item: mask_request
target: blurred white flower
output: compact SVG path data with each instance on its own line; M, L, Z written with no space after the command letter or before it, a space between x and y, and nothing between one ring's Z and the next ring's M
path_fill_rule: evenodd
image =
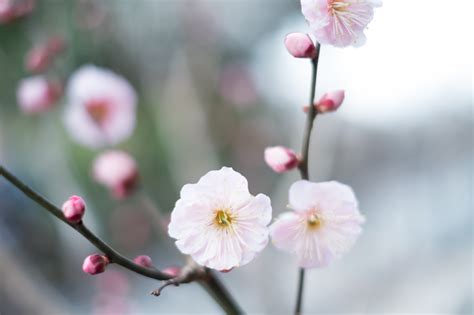
M171 216L171 221L169 227L169 235L177 240L176 245L181 252L192 256L196 262L207 267L222 271L226 271L236 267L244 265L251 261L268 243L268 224L271 219L272 210L270 200L266 195L260 194L254 196L249 193L247 179L231 168L224 167L220 170L210 171L195 184L188 184L182 187L180 198L177 202Z
M65 114L65 124L72 137L79 143L92 148L97 148L110 145L114 145L128 138L134 130L136 119L136 93L132 86L122 77L109 70L90 65L86 65L76 71L70 78L67 89L68 104Z
M272 242L277 248L297 255L299 265L304 268L325 267L334 259L349 249L353 244L362 230L360 226L365 220L359 212L356 197L350 187L334 181L330 182L314 183L305 180L301 180L294 183L289 189L289 199L290 207L295 211L283 213L270 227Z

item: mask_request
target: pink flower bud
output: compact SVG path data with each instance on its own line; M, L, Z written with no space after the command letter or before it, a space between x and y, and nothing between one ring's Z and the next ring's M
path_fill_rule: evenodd
M0 24L5 24L13 21L21 17L30 13L34 8L35 4L35 0L0 0Z
M66 47L66 44L64 40L61 36L53 36L49 38L46 44L48 50L50 54L54 56L64 51Z
M284 43L289 53L293 56L297 58L308 58L312 59L316 57L317 53L316 48L314 44L309 35L302 33L289 33L285 38Z
M172 267L168 267L162 270L162 272L167 274L173 277L176 277L180 274L181 270L182 269L176 266L170 266Z
M89 255L84 261L82 268L84 272L93 275L99 274L104 272L106 267L109 263L109 259L105 256L97 254L92 254L94 255Z
M345 94L344 90L337 90L324 94L317 104L315 104L316 108L319 113L323 113L335 111L340 107L344 99L345 95Z
M288 171L297 167L299 163L298 157L294 151L285 147L281 146L276 146L274 147L269 147L265 149L264 157L266 162L268 166L278 173L282 173Z
M20 107L24 113L29 114L40 113L49 110L57 101L61 93L61 88L58 82L52 81L47 79L43 76L35 76L29 78L23 79L19 84L17 91L17 100Z
M86 205L84 201L81 197L73 195L62 205L62 209L64 216L69 222L76 223L80 222L84 216Z
M94 161L93 170L93 176L95 180L110 189L114 196L120 199L129 196L133 191L136 186L138 179L138 172L135 160L126 152L115 150L117 151L107 151L98 156Z
M28 71L35 72L40 72L48 68L50 61L50 57L49 50L45 45L40 45L32 48L28 53L26 57L25 63L25 67Z
M139 255L141 256L137 256L134 260L135 263L144 267L150 268L153 266L152 261L152 260L149 256L143 255Z

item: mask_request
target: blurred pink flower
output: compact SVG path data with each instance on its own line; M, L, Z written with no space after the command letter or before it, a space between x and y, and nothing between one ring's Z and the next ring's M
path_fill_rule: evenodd
M48 110L54 106L58 99L61 93L61 88L59 83L55 81L47 79L46 77L39 75L24 79L20 82L17 91L17 102L23 112L27 114L41 113Z
M362 230L360 225L364 222L363 216L359 213L357 200L351 188L343 184L333 181L329 182L313 183L305 180L301 180L294 183L289 189L289 202L294 211L284 213L270 226L272 242L279 249L296 254L300 266L304 268L325 267L335 258L340 256L351 247Z
M373 17L375 7L381 6L382 1L378 0L301 0L302 12L308 22L316 40L323 44L329 44L338 47L343 47L351 45L358 46L365 44L365 39L364 30L371 21Z
M34 8L35 4L35 0L0 0L0 24L5 24L13 21L30 13Z
M93 275L99 274L104 272L106 267L109 263L109 259L105 256L97 254L93 254L86 257L83 263L82 270L86 273Z
M197 263L218 270L225 270L244 265L251 261L268 243L268 224L271 219L271 208L270 199L262 194L254 196L249 193L247 179L231 168L223 167L222 169L208 172L195 184L188 184L182 187L180 198L172 211L169 229L169 235L177 240L176 245L181 252L192 256Z
M91 65L81 67L70 78L67 89L68 103L65 114L65 123L66 127L74 139L79 143L92 148L97 148L109 145L114 145L128 138L134 130L136 118L136 94L132 86L122 77L110 71Z
M86 205L84 201L81 197L74 195L73 194L62 206L62 210L65 217L69 222L76 223L80 222L84 216Z
M65 49L65 44L63 38L58 36L54 36L49 38L46 42L34 46L27 54L25 60L25 67L28 71L35 72L40 72L46 70L50 65L53 59L61 52Z
M285 38L284 43L289 53L293 56L297 58L308 58L312 59L316 57L317 53L316 48L312 40L308 34L300 33L289 33Z
M116 198L123 198L129 196L135 189L138 179L138 170L136 162L134 158L126 152L117 150L110 150L102 153L94 160L92 172L95 180L108 188Z
M265 161L269 167L273 169L276 173L282 173L293 169L297 167L299 163L299 159L295 152L288 148L281 146L276 146L272 147L265 148L264 157Z
M153 267L152 259L149 256L145 255L142 255L135 257L134 260L135 263L141 266L149 268Z

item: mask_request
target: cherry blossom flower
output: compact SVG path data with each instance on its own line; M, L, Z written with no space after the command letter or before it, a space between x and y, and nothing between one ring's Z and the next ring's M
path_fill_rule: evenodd
M254 196L249 193L247 179L231 168L223 167L222 169L208 172L195 184L188 184L182 187L180 196L171 215L171 220L168 231L171 237L177 239L176 245L182 253L190 255L198 263L207 267L222 271L247 264L267 245L269 231L267 226L271 219L271 207L270 200L266 195L260 194Z
M265 149L264 156L265 161L269 167L273 169L276 173L282 173L293 169L297 167L299 163L299 159L296 153L292 150L288 148L281 146L276 146L274 147L269 147Z
M302 12L309 24L313 34L318 42L325 44L329 44L337 47L358 46L365 44L365 39L364 30L371 21L373 17L375 7L381 6L381 1L377 0L301 0Z
M339 257L351 247L362 230L360 225L364 222L363 216L359 213L357 200L351 188L343 184L333 181L329 182L313 183L305 180L301 180L294 183L289 189L289 206L295 211L283 213L270 227L272 242L279 249L296 254L300 266L304 268L325 267L335 258Z
M27 114L34 114L44 112L52 108L55 104L61 94L61 87L59 83L55 81L47 79L46 77L39 75L24 79L19 83L17 91L17 102L22 111Z
M72 137L79 143L92 148L97 148L109 145L114 145L128 138L134 130L136 118L136 94L132 86L122 77L108 70L91 65L87 65L76 71L71 77L67 88L68 104L65 114L65 124Z
M133 157L124 151L114 150L110 150L102 153L94 160L92 172L94 179L108 188L116 198L123 198L129 196L135 189L138 179L138 171L136 162Z

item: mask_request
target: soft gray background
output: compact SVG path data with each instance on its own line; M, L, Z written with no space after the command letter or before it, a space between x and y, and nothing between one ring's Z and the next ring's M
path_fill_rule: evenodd
M149 197L165 216L172 208L181 186L222 165L232 166L249 178L251 192L271 195L275 216L285 210L288 187L298 174L274 175L262 161L265 146L281 144L299 149L304 119L300 108L307 100L310 67L307 61L290 58L282 45L284 34L293 31L308 31L296 0L163 1L155 0L64 1L42 0L31 17L0 27L0 161L58 205L72 193L86 197L89 207L85 223L128 256L148 253L160 268L181 261L171 241L152 218L145 202ZM346 101L338 113L318 117L311 150L311 172L313 180L338 180L354 187L367 220L364 234L350 253L324 270L311 270L307 275L304 303L305 314L360 313L383 314L472 314L472 55L472 1L386 0L367 31L368 43L360 49L322 48L317 95L332 89L346 88ZM0 180L0 314L217 314L221 311L196 284L168 288L159 299L147 295L158 283L115 267L101 276L91 277L80 272L83 257L95 251L88 243L30 201L4 181ZM91 181L89 164L97 153L73 144L61 123L62 106L39 117L25 117L17 108L14 91L18 81L27 75L22 66L26 49L51 34L61 34L68 40L69 50L56 62L53 73L64 80L81 64L91 63L110 68L128 78L140 94L138 125L133 137L118 147L133 153L139 162L142 175L141 193L121 204L110 199L106 191ZM252 314L290 314L294 305L297 270L293 259L269 246L254 262L221 277L245 309Z

